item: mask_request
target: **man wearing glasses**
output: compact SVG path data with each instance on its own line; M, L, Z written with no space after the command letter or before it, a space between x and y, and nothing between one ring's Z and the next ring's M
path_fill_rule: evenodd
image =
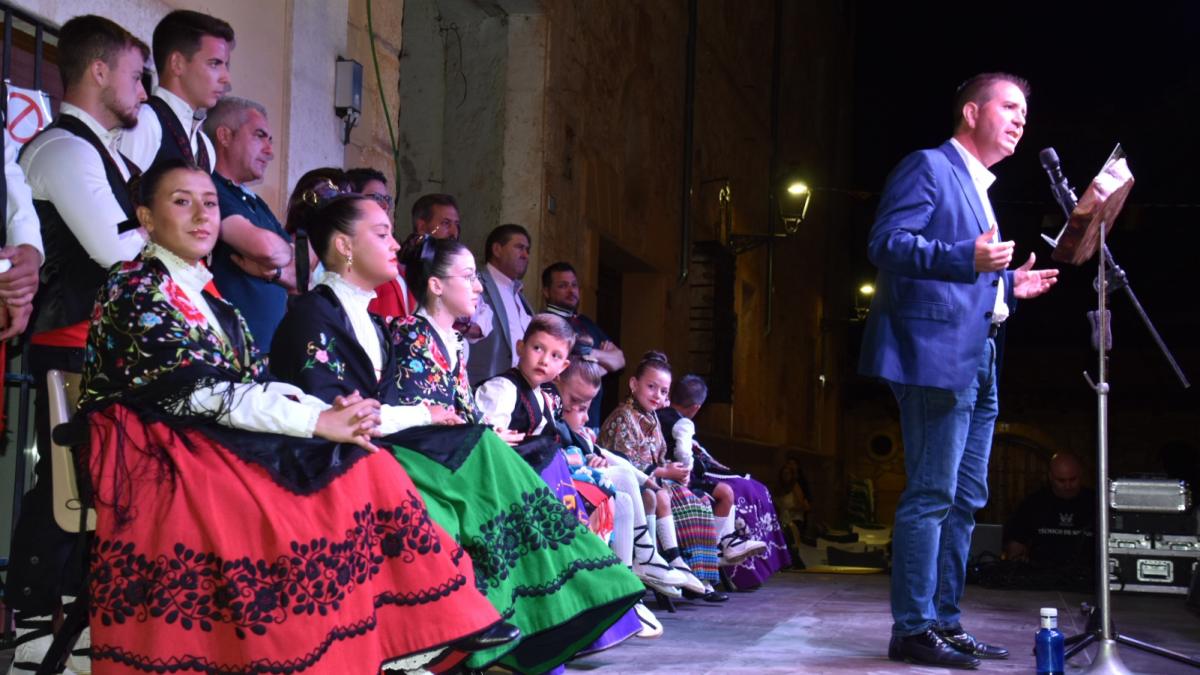
M394 198L390 195L386 177L382 172L372 168L353 168L345 171L354 192L370 198L380 205L389 216L393 215Z
M224 298L237 307L244 316L257 345L270 345L273 335L285 312L288 292L296 287L292 239L264 201L247 186L259 182L273 158L272 136L265 108L258 102L227 95L209 111L205 124L206 134L213 140L217 159L213 177L217 190L221 219L220 238L214 250L211 267L216 287Z

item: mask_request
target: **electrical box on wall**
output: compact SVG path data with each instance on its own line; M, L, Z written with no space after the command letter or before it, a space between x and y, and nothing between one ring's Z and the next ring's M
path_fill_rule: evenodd
M335 86L335 108L338 115L343 117L350 113L360 113L362 109L363 69L361 64L356 61L340 59L336 63Z

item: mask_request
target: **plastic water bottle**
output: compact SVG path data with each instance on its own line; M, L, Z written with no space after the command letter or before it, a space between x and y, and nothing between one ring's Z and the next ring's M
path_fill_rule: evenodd
M1057 608L1040 608L1041 626L1035 635L1036 675L1064 675L1064 637L1057 627Z

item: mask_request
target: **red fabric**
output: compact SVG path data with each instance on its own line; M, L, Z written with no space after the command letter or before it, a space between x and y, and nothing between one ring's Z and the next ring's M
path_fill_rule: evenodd
M583 481L573 480L574 488L590 507L587 525L590 530L604 540L608 540L614 529L614 509L611 497L600 488L594 484Z
M144 423L127 408L117 405L90 416L92 431L88 462L97 496L97 530L90 563L92 649L94 673L142 673L171 664L170 672L242 672L374 673L385 660L439 647L479 631L500 620L496 611L475 586L472 562L443 529L431 521L415 487L399 463L386 453L370 454L314 494L298 495L279 486L261 466L245 462L198 431ZM164 453L176 473L173 482L152 453ZM128 522L119 525L114 502L130 509ZM464 655L457 654L436 664L439 671L454 666Z
M90 322L86 320L71 325L31 335L30 344L53 347L61 347L83 349L86 345L87 336Z
M375 289L376 297L368 304L368 311L380 316L392 318L403 318L415 312L417 305L415 298L409 290L401 285L397 279L393 279Z

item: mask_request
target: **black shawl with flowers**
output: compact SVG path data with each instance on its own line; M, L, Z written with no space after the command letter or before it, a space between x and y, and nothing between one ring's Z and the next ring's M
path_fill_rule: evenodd
M335 397L358 391L363 397L374 398L385 405L441 404L455 409L468 424L449 426L426 426L406 429L379 439L376 444L396 444L418 452L453 470L464 461L485 430L476 423L480 418L462 367L451 373L440 341L427 321L417 315L388 325L378 316L371 316L380 337L383 369L378 379L369 357L357 339L345 310L330 287L319 285L293 302L275 334L271 347L270 368L272 375L330 403Z
M208 293L204 295L228 339L222 339L183 291L160 260L144 254L112 268L93 311L85 356L80 412L101 415L113 404L122 404L147 422L165 422L173 428L191 427L223 445L243 460L263 466L278 484L302 495L319 489L366 454L354 445L228 428L217 423L223 412L243 403L231 392L217 411L195 409L189 404L191 395L198 387L268 381L266 366L250 338L244 320L232 305ZM162 453L146 452L151 456L158 454L169 471L170 467Z

